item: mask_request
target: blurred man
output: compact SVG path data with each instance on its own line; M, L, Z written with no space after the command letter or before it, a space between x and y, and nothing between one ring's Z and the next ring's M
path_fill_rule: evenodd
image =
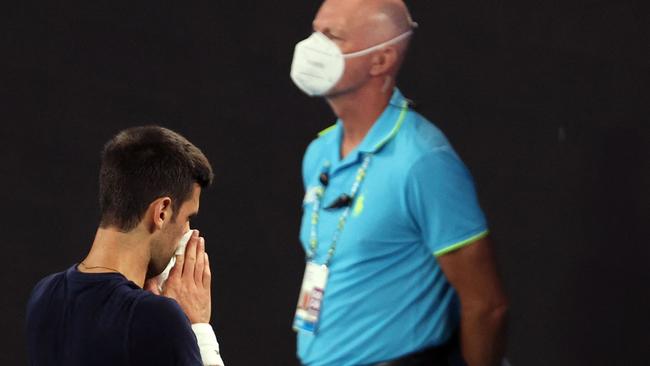
M504 328L507 303L497 273L485 218L479 206L471 176L441 131L410 108L410 102L394 86L415 26L404 3L399 0L325 0L313 22L314 33L296 46L291 72L294 83L309 96L323 96L339 119L336 124L320 133L307 149L303 163L305 194L301 238L308 259L294 322L298 335L298 355L303 364L312 366L383 365L448 365L459 333L463 359L471 366L490 366L498 364L504 351Z
M35 286L27 307L27 341L30 365L222 365L217 341L210 325L211 305L210 290L211 274L204 239L194 231L183 255L177 257L161 296L142 290L144 286L155 291L158 284L150 279L162 272L170 261L182 236L188 232L191 218L198 213L201 190L210 185L213 175L210 164L202 152L183 137L167 129L151 126L132 128L121 132L106 144L103 153L99 180L101 221L89 253L85 259L64 271L46 277Z

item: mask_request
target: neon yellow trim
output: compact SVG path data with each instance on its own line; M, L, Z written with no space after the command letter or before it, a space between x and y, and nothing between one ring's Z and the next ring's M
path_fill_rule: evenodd
M398 120L393 128L389 134L381 141L375 145L374 150L376 151L383 147L383 146L395 136L400 129L404 121L406 116L406 112L408 111L408 101L404 101L403 104L402 109L398 118Z
M355 217L360 215L362 212L364 208L364 203L365 197L364 195L360 195L356 200L356 203L354 207L353 214Z
M323 130L318 133L318 137L323 137L321 136L325 135L333 130L337 125L335 124Z
M457 243L453 244L435 252L434 251L434 256L438 257L473 243L473 242L482 238L488 235L489 231L486 230L482 232L467 239Z

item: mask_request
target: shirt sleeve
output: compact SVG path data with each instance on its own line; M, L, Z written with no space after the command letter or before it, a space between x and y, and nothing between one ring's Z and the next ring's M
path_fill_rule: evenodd
M487 224L483 213L479 205L472 177L466 167L450 147L440 147L420 157L411 168L407 177L406 190L407 195L406 200L409 212L416 225L420 231L424 242L435 256L443 255L471 243L487 234Z
M131 330L128 341L130 364L135 365L169 365L179 366L191 365L202 366L202 361L195 334L192 330L190 322L178 304L174 300L160 296L151 295L145 297L139 301L135 308L131 322Z

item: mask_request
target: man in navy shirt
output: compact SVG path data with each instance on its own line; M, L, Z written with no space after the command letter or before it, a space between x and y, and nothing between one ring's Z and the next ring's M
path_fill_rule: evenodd
M62 272L47 276L35 286L27 306L27 343L30 365L223 365L214 333L209 324L211 312L210 283L211 275L204 239L194 230L183 255L178 255L161 294L154 277L161 273L170 261L182 236L189 231L190 219L198 213L201 189L210 185L213 175L210 163L200 150L175 132L156 126L125 129L107 143L103 151L99 182L101 221L89 253L84 260Z

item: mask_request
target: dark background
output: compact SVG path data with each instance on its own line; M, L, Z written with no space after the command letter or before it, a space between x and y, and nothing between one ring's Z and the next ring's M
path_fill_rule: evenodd
M3 8L0 140L0 191L3 259L0 290L2 340L0 364L24 365L24 307L32 285L45 274L65 269L87 253L97 224L97 175L100 149L110 137L124 127L155 123L174 129L201 147L216 168L216 186L203 196L201 213L195 224L205 234L214 269L213 321L227 365L296 365L294 339L290 326L303 266L303 255L297 240L302 192L299 168L304 149L317 132L335 120L324 101L303 96L288 77L294 43L309 35L311 20L319 5L317 1L257 1L227 2L47 2ZM642 1L616 0L588 1L445 1L413 0L408 2L419 27L399 83L404 94L418 102L418 110L445 131L476 177L481 202L489 218L512 308L508 356L513 365L647 365L650 355L648 214L650 177L648 163L648 10Z

